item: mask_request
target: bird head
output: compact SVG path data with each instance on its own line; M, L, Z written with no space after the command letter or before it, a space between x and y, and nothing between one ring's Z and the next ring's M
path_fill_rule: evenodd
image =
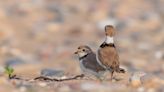
M80 57L84 57L86 55L92 52L91 48L88 46L82 45L81 47L80 45L75 53L76 54Z
M115 28L111 25L106 25L105 28L105 32L106 36L114 37L113 36L115 35Z

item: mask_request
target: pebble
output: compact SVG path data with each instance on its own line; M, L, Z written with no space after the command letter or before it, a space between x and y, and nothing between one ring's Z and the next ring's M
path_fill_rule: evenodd
M65 85L64 85L58 89L58 92L72 92L72 90L69 86Z
M45 82L38 82L37 84L42 87L46 87L47 85L47 83Z
M146 76L146 73L141 71L137 71L137 72L132 73L129 79L129 82L131 86L136 88L141 86L142 85L141 76L142 78L145 74Z
M106 91L104 92L108 91L111 91L112 89L112 88L105 85L100 84L92 82L86 82L81 84L81 89L85 91L94 91L99 92Z
M164 57L164 53L163 55L162 51L156 51L155 54L155 58L158 59L162 59Z
M145 88L144 87L140 87L136 90L138 90L138 92L145 92Z
M48 69L42 69L40 73L41 76L52 77L52 78L55 77L60 77L64 76L64 71L55 69L50 69L46 68Z
M12 58L8 58L5 63L5 66L15 66L25 64L27 63L22 59L18 57L10 57Z

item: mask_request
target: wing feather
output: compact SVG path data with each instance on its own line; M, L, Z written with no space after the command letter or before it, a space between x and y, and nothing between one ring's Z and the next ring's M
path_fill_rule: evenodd
M105 47L107 48L103 48L99 50L98 51L98 57L101 63L107 67L110 68L114 68L119 67L119 57L117 52L115 48L111 47Z
M102 71L106 70L101 66L100 66L96 59L96 55L93 53L91 54L90 54L86 57L87 58L83 60L83 63L85 67L92 70L96 72Z

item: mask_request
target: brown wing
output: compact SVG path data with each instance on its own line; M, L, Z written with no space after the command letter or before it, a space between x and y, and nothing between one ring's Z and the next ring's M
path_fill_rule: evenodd
M84 62L82 62L85 67L92 70L96 72L102 71L106 70L101 66L100 66L96 59L96 55L94 53L90 53L83 61Z
M98 57L101 63L105 66L109 68L110 68L114 69L119 68L119 57L115 48L113 47L104 47L106 48L102 48L98 50Z

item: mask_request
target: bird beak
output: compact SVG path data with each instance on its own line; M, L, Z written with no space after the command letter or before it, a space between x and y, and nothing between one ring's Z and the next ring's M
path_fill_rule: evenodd
M78 54L77 50L75 53L74 51L74 54Z

